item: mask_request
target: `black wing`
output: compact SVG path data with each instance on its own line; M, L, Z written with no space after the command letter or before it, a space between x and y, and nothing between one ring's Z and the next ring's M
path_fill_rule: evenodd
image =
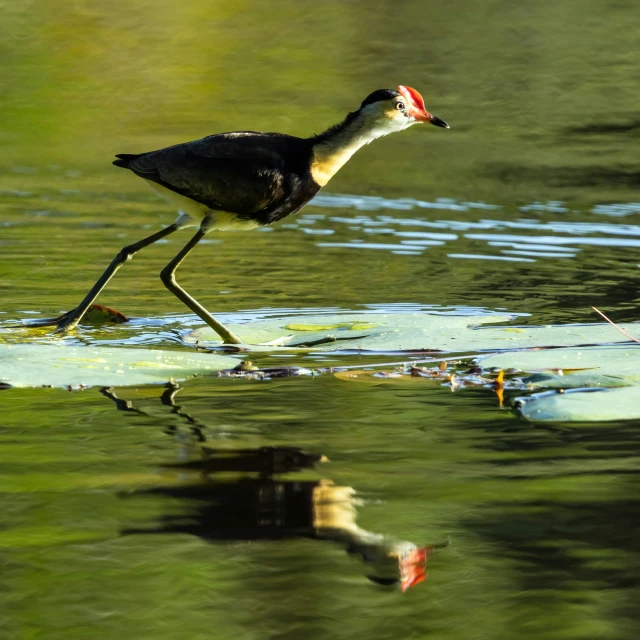
M213 135L202 139L139 155L120 154L114 164L128 168L139 176L152 181L203 204L212 209L246 215L277 207L286 197L286 165L280 142L274 135L254 132L239 132Z

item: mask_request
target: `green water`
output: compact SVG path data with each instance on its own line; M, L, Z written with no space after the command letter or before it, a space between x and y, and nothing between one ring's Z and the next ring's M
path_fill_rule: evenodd
M37 1L1 4L0 321L47 317L74 307L120 248L172 222L174 213L135 177L110 165L113 153L149 150L219 131L252 128L308 135L336 122L373 90L407 83L422 92L428 109L451 124L451 130L417 127L364 148L302 213L269 230L209 236L178 272L184 287L225 321L289 314L297 318L338 309L521 313L518 323L591 322L593 304L620 321L637 320L640 235L638 184L640 30L635 2L424 2L151 2L116 3ZM520 421L486 389L451 390L432 384L362 384L327 376L263 381L198 378L184 383L172 401L164 387L119 388L112 392L11 389L0 391L0 639L396 638L625 640L638 637L639 521L637 474L640 438L638 423L536 427ZM157 274L188 238L187 231L144 251L121 270L99 300L134 318L124 327L82 327L69 342L185 348L176 336L201 323L162 287ZM345 552L356 525L359 537L437 547L428 560L428 579L405 592L368 581L376 563ZM367 363L357 356L262 356L254 360L262 366ZM308 496L327 491L336 526L318 528Z

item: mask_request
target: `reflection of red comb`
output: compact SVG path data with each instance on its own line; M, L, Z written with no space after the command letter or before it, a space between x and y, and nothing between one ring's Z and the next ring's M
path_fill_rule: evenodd
M419 109L424 110L425 108L424 101L420 93L411 87L400 85L397 90L415 107Z
M412 550L405 555L399 558L399 564L401 579L401 589L403 593L410 588L422 582L427 579L426 564L427 559L431 554L434 547L425 547L423 548L417 548Z
M401 583L401 589L403 593L407 591L410 588L426 580L427 576L426 571L422 570L420 571L416 571L409 575L404 578Z

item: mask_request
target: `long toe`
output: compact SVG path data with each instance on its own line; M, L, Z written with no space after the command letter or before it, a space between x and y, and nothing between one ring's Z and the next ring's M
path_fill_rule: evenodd
M72 329L77 325L77 321L74 321L73 316L73 310L60 316L57 320L56 328L55 333L62 333L68 331Z

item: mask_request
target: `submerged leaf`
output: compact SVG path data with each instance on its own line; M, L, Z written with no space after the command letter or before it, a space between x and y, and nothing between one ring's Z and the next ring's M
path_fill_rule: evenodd
M306 368L291 366L260 368L256 366L250 361L243 361L234 368L221 370L216 374L220 377L241 378L246 378L260 380L269 380L273 378L277 378L301 376L313 376L315 372L313 370Z
M499 401L499 407L503 405L505 387L523 389L522 382L518 379L506 382L504 378L504 373L502 369L496 378L488 378L473 372L465 372L458 375L448 372L447 362L443 360L437 368L431 369L407 364L404 370L349 370L334 372L335 377L342 380L369 383L413 383L418 382L423 383L428 380L444 385L448 383L452 391L467 387L483 387L495 390Z
M335 377L341 380L373 383L377 383L389 380L408 382L414 382L417 376L407 375L399 371L371 370L349 370L347 371L338 371L334 373Z

